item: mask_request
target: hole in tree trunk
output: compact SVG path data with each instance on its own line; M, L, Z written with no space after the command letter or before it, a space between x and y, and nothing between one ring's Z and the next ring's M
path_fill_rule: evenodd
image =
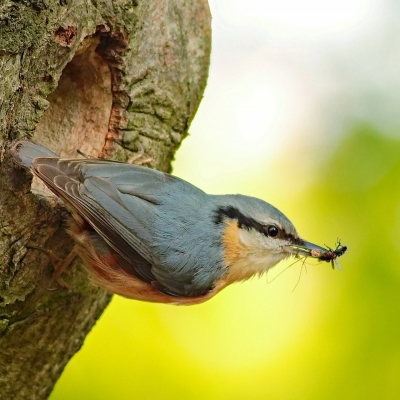
M99 42L99 36L93 36L85 39L71 61L65 67L59 80L57 88L46 98L50 103L50 107L46 110L37 127L33 140L45 145L61 156L78 157L76 150L80 150L84 153L97 157L103 147L108 132L110 116L113 100L111 89L111 76L109 67L102 57L95 52Z

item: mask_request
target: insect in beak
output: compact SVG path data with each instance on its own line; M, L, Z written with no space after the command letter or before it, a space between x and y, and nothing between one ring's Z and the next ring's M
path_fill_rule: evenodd
M302 245L296 244L291 246L293 250L295 255L304 255L307 257L316 258L320 261L332 262L331 263L333 270L335 263L338 270L342 270L340 264L337 258L343 255L347 250L347 246L342 246L339 240L336 247L334 250L329 247L324 248L304 240Z
M336 247L335 250L334 250L328 247L327 246L327 250L325 253L318 257L318 260L321 261L331 262L332 268L333 270L334 268L335 263L336 265L338 270L342 270L339 262L337 258L343 255L347 250L347 246L342 246L339 240Z

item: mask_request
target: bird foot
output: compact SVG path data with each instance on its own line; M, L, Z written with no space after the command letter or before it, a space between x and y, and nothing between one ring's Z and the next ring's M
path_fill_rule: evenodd
M128 158L127 163L133 164L141 166L141 165L148 164L154 161L152 157L146 154L143 147L139 142L138 144L138 152L134 153L133 154L132 156Z
M132 154L132 156L128 158L127 163L132 164L139 165L139 166L152 163L154 161L153 157L150 156L144 152L144 150L143 146L139 143L138 144L138 152ZM77 148L77 153L87 159L94 159L96 158L85 153L78 149Z
M71 290L73 287L65 282L60 276L65 272L66 269L71 263L76 256L77 255L74 249L69 253L65 259L62 259L56 256L53 251L49 250L43 248L38 246L29 245L25 247L30 249L34 249L40 251L45 254L49 257L52 263L54 268L53 277L54 281L60 286L69 290Z

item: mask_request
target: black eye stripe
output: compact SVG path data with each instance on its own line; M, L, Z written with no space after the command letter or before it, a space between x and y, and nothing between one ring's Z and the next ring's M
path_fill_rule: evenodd
M271 237L290 237L293 235L288 235L281 229L274 225L264 225L258 222L254 219L250 217L244 215L237 209L233 207L222 207L216 210L214 219L214 223L218 224L222 223L224 218L227 218L237 220L239 228L244 228L249 230L254 229L266 236Z

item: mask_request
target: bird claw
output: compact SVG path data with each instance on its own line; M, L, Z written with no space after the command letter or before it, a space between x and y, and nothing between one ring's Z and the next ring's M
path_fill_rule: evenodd
M139 165L139 166L151 163L154 161L153 157L152 157L148 155L144 152L144 148L142 144L138 143L138 152L132 154L132 156L128 158L127 163L132 164ZM94 159L96 158L85 153L78 149L77 148L77 153L87 159Z
M87 159L93 159L96 158L83 152L79 149L76 149L76 152L80 155Z
M49 257L53 265L54 269L53 276L53 280L60 286L69 290L73 289L73 287L65 282L60 276L65 272L66 269L71 263L76 256L77 255L73 249L64 260L56 256L52 250L45 249L38 246L28 245L27 248L30 249L34 249L40 251L45 254ZM52 291L57 289L46 289Z
M139 143L138 144L138 152L135 153L134 152L132 156L128 158L127 163L138 165L140 166L141 165L148 164L154 161L152 157L146 154L145 154L143 145Z

